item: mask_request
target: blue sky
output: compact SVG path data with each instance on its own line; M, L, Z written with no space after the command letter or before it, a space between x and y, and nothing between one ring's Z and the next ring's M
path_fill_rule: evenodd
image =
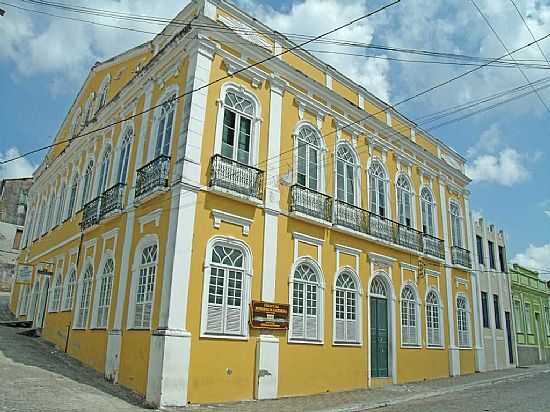
M549 136L550 114L530 88L531 94L498 107L439 128L431 132L468 159L468 173L473 179L470 189L472 210L508 232L509 255L521 263L550 270L550 140ZM15 10L5 6L7 13L0 20L0 131L0 158L6 158L50 143L94 61L104 59L146 40L146 36L122 30L106 28ZM335 34L330 38L402 48L428 50L487 57L499 57L506 53L500 42L469 0L449 0L434 2L430 0L404 0L389 10ZM414 59L432 59L430 57L330 44L314 44L309 49L324 51L317 55L348 75L380 97L394 103L472 68L468 66L445 65L392 61L385 58ZM242 0L238 4L272 27L287 33L319 34L381 5L383 1L339 0L264 1ZM528 83L517 67L487 67L398 108L413 121L424 115ZM509 50L517 49L533 40L510 0L476 0L477 4ZM186 2L179 0L152 2L141 0L97 0L79 3L85 6L171 18ZM550 3L536 0L514 0L536 38L550 33ZM42 157L42 153L0 169L0 178L30 174ZM533 46L513 55L518 59L536 60L540 67L547 64L538 48ZM100 22L157 31L159 26L112 21L85 16L76 16ZM550 70L524 67L523 71L531 82L550 75ZM550 88L539 91L540 98L550 107ZM550 39L539 43L546 56L550 58ZM64 12L50 9L40 9L60 15ZM375 55L380 58L349 55ZM33 7L14 0L14 4Z

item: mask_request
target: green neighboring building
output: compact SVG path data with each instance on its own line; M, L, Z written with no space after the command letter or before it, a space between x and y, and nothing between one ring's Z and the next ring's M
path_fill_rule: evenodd
M550 362L550 289L548 283L539 278L539 273L528 269L517 264L513 264L510 270L510 275L514 313L514 319L517 338L517 357L519 366Z

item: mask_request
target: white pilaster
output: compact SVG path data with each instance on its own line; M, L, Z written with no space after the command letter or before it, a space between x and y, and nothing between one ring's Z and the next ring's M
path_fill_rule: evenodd
M270 80L270 110L268 152L268 157L266 169L266 191L263 262L262 289L262 301L275 302L275 291L278 231L278 218L280 210L279 175L280 166L279 162L282 118L282 100L285 88L285 82L276 76L272 76ZM265 331L257 339L255 393L257 399L272 399L278 397L279 338Z
M449 336L449 368L451 377L460 375L460 355L459 350L456 344L455 335L455 330L454 311L456 306L454 293L453 293L451 248L450 250L451 240L449 235L448 224L447 199L446 192L446 178L441 175L439 179L440 189L440 207L443 225L443 235L445 247L445 266L447 297L447 305Z
M114 323L113 328L108 334L105 370L105 376L107 380L114 382L118 382L118 376L120 364L120 357L122 338L121 332L122 328L123 311L126 305L126 295L128 279L130 254L131 254L134 229L135 212L134 203L134 198L135 194L134 190L129 190L128 197L128 208L124 236L121 240L124 244L121 259L121 266L118 284L119 284L116 302ZM142 163L145 135L148 129L149 112L146 112L143 116L139 135L137 135L132 147L137 147L135 163L136 170L141 167ZM153 82L149 81L145 87L144 111L151 107L153 87ZM132 176L134 184L136 180L135 171Z
M198 38L190 49L190 62L186 80L186 91L202 89L185 96L180 138L173 182L163 278L163 287L161 295L159 323L151 338L146 398L148 402L160 408L175 407L187 406L191 337L186 327L188 293L193 245L194 224L197 198L197 192L200 188L201 159L203 134L207 104L208 87L203 87L210 82L210 75L214 46L205 39Z

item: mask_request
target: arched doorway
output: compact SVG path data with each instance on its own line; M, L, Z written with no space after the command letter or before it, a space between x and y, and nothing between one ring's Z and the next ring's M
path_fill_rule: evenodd
M390 345L390 329L389 290L386 280L381 276L377 274L371 282L369 298L370 302L370 338L371 378L387 378L391 376L390 373L389 351Z

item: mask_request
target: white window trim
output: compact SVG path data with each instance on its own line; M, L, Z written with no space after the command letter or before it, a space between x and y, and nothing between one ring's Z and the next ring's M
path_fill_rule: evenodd
M60 311L63 296L63 281L60 269L58 270L55 275L52 283L50 287L50 295L48 299L48 313L54 313ZM60 295L59 300L57 307L55 305L54 297L56 289L60 289L59 291ZM57 288L57 281L59 278L61 281L60 286L61 287Z
M232 91L249 99L255 104L255 114L252 118L251 127L250 145L251 145L249 153L250 155L249 166L257 166L259 162L260 131L262 119L261 116L261 104L257 96L242 85L231 82L227 82L222 86L219 99L217 101L217 107L216 127L214 149L214 154L221 154L221 150L223 129L223 124L225 109L225 98L228 91Z
M359 157L356 150L351 143L343 139L339 139L334 147L333 156L334 159L333 164L333 174L334 178L333 187L334 199L337 200L337 192L338 188L337 181L337 163L339 160L337 156L338 148L343 145L347 147L350 151L354 157L354 165L353 163L354 171L353 181L354 187L354 199L353 206L361 208L361 166ZM346 162L343 163L347 164Z
M325 322L324 315L324 303L325 281L323 273L320 266L316 261L309 257L298 257L292 266L289 276L289 303L290 307L289 320L289 329L287 333L287 343L298 344L309 344L324 345L324 326ZM314 340L298 339L292 338L292 304L294 288L294 273L297 267L303 263L305 263L312 266L315 270L317 272L319 292L318 294L319 298L318 314L317 318L319 334L320 339Z
M460 247L465 249L467 247L466 245L464 219L462 208L458 200L454 199L450 199L448 206L450 222L451 242L451 246L455 246ZM460 241L461 239L461 245L455 245L455 235L453 225L453 216L454 216L451 212L451 207L453 204L457 206L459 212L459 216L458 216L461 233Z
M161 254L160 244L158 236L155 234L147 234L141 238L135 250L132 267L131 268L131 286L129 300L126 328L128 330L152 330L153 326L153 317L155 306L155 298L159 274L158 267L160 262ZM148 327L135 326L135 310L137 295L137 289L139 278L139 273L142 253L146 247L157 245L157 270L155 278L155 284L153 290L153 298L151 304L152 309L151 316L151 325Z
M471 311L469 299L466 295L462 293L457 293L455 300L456 322L457 333L456 337L457 341L457 347L460 349L472 349L472 330L473 326L471 320ZM460 331L458 327L458 298L460 297L464 298L466 303L466 308L465 312L467 325L468 329L468 345L462 345L460 341Z
M531 307L531 303L529 302L525 302L523 306L523 311L525 322L525 328L524 332L528 335L534 335L533 330L533 311ZM529 316L526 315L528 314Z
M296 125L292 134L294 155L293 156L293 170L292 183L297 185L298 169L298 135L301 128L308 126L312 128L316 132L321 143L321 147L319 147L318 172L318 192L326 194L326 182L325 171L327 147L320 131L315 125L307 121L301 120Z
M112 167L113 161L113 150L111 141L109 139L104 142L103 147L101 151L94 175L92 189L92 196L90 200L94 199L96 197L101 195L103 191L108 190L111 186ZM101 176L102 170L107 152L109 152L109 155L107 161L105 181L105 187L102 192L98 192Z
M39 279L36 276L31 289L30 290L30 298L29 305L27 309L27 316L26 320L34 321L34 317L36 312L36 309L40 299L40 295L41 287ZM34 291L38 288L37 292Z
M514 314L512 315L516 316L516 303L518 304L518 309L519 313L517 315L519 318L514 320L516 320L515 324L516 332L519 333L524 333L524 311L523 306L520 299L513 299L513 308Z
M426 185L422 185L420 189L418 198L420 203L420 212L419 231L423 232L423 226L422 228L424 218L423 214L424 214L422 206L423 201L422 196L422 192L424 189L428 190L431 196L432 200L432 204L434 233L433 236L435 237L439 237L439 232L437 212L437 204L432 188Z
M404 172L397 172L395 178L394 185L395 195L396 217L396 221L400 223L399 209L398 186L398 181L400 177L404 177L408 182L410 189L409 193L410 195L410 200L411 220L410 229L417 229L416 203L417 195L412 180L408 174ZM435 230L435 224L434 226L434 232Z
M90 327L92 329L108 329L109 319L112 307L112 301L114 282L114 277L116 270L114 268L112 275L113 281L111 289L110 303L107 315L107 325L103 326L98 326L97 324L98 318L99 302L101 290L101 282L105 275L104 271L106 263L111 259L113 260L113 269L116 263L115 257L113 251L109 250L105 250L103 254L102 259L99 266L100 270L95 278L94 294L92 304L92 315Z
M422 339L420 322L421 318L421 307L422 305L419 300L419 295L418 290L415 284L411 282L407 282L402 285L399 295L399 302L400 324L400 332L401 336L400 343L401 348L405 349L416 348L422 348ZM402 294L406 287L411 287L414 294L415 314L416 336L416 343L408 343L404 342L403 335L403 327Z
M200 337L217 339L240 340L248 340L250 335L249 326L249 306L251 303L251 287L253 274L252 271L253 266L251 250L246 243L236 238L221 236L217 236L210 239L207 244L203 274L203 289L201 310ZM243 333L242 335L224 334L216 334L208 333L206 327L209 285L210 275L212 250L218 245L239 249L243 254L244 258L243 273L244 271L243 281L243 294L241 299L242 305L241 307L242 311L241 326Z
M95 171L96 163L94 157L88 157L84 165L83 173L80 176L80 180L78 190L81 193L77 194L77 200L75 208L75 212L79 211L85 206L87 202L93 200ZM89 185L90 196L89 199L85 200L85 187L86 173L90 167L91 173Z
M135 129L133 123L130 123L121 128L121 130L114 153L113 162L113 170L111 174L111 186L118 183L122 183L128 186L130 179L131 172L130 168L132 157L132 151L133 145L135 138ZM119 182L119 170L122 159L121 155L124 147L124 142L125 138L129 131L131 136L128 143L129 149L128 163L126 173L126 178L124 182Z
M61 307L61 312L73 311L74 307L75 296L78 288L78 279L76 276L77 272L76 271L76 266L72 263L67 270L63 284L63 293ZM73 293L71 298L70 307L67 308L66 303L66 296L69 285L70 275L73 270L75 274L75 279Z
M371 201L370 190L370 168L373 162L378 162L382 167L386 175L385 179L380 179L384 182L385 188L385 214L384 218L391 219L392 215L391 210L390 198L389 189L389 176L388 170L384 162L380 157L373 156L368 159L366 172L367 178L367 210L377 215L379 210L375 211L370 210Z
M363 344L363 291L361 285L360 279L355 269L349 266L343 266L335 273L332 293L333 315L332 346L354 346L361 347ZM337 288L336 284L338 277L343 273L349 273L352 277L355 283L356 305L356 316L358 339L357 341L337 341L336 336L336 292Z
M93 260L91 257L87 257L83 266L82 267L82 271L78 278L76 290L76 300L74 301L73 312L73 318L72 329L77 330L84 330L88 328L90 319L90 313L92 309L92 305L94 288L94 284L96 277L95 269L93 264ZM82 296L83 287L84 279L84 275L89 267L93 268L92 269L91 285L90 286L90 300L88 303L88 307L86 316L83 326L77 325L77 322L79 314L79 308Z
M157 142L159 122L163 104L173 95L178 96L179 90L179 85L172 85L167 88L157 101L155 105L159 106L154 110L152 126L150 132L150 137L147 152L147 159L145 164L155 159L155 151ZM180 100L174 100L174 112L171 136L170 137L170 143L168 153L170 157L174 144L175 128L179 104Z
M424 300L425 304L425 308L424 313L425 313L426 347L429 349L445 349L445 331L443 314L444 306L442 303L441 295L438 290L433 287L429 287L426 291L425 299ZM428 306L427 302L427 298L430 292L434 292L438 300L438 308L439 326L440 344L430 344L428 337L428 319L427 310Z

